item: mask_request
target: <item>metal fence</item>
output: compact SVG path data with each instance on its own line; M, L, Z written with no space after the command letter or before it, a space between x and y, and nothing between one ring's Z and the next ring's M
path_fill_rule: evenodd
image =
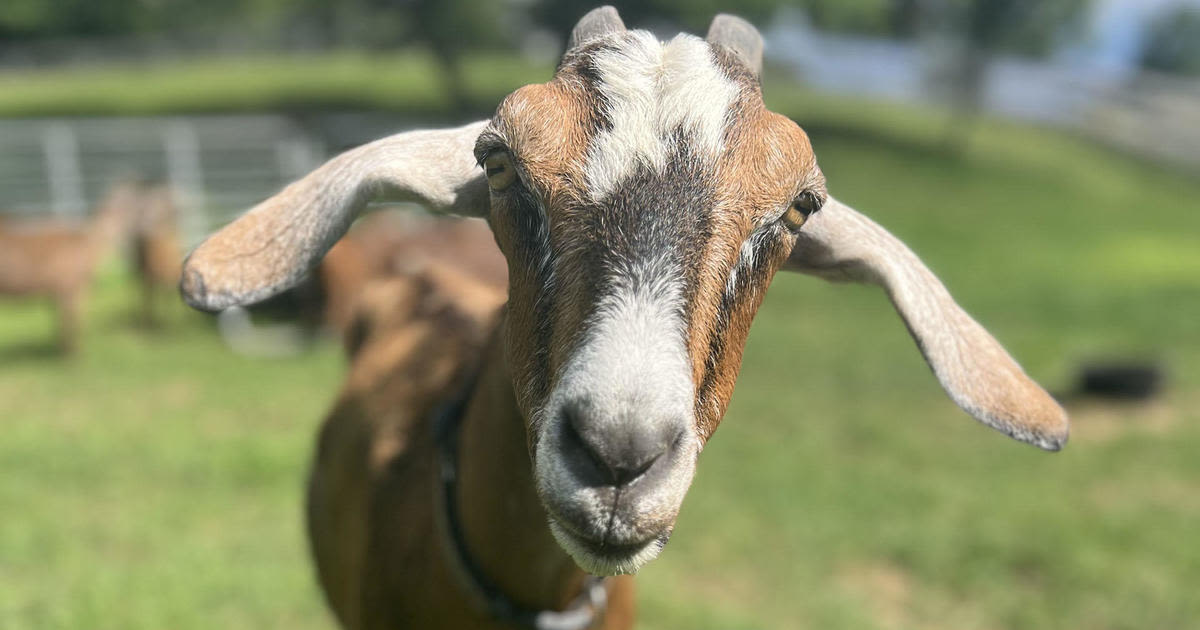
M318 165L335 151L411 126L390 116L332 115L300 119L279 115L239 115L147 118L0 119L0 213L10 215L49 215L67 219L83 218L112 182L128 176L164 180L172 186L181 205L181 228L188 243L195 243L206 233Z

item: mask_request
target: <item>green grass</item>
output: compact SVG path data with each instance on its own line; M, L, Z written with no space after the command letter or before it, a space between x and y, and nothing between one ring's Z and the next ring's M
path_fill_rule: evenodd
M729 628L1105 630L1190 627L1200 616L1200 456L1200 184L1058 134L995 122L983 123L967 156L953 158L936 151L937 115L878 107L856 107L784 91L771 94L808 127L832 191L905 238L943 278L962 303L999 337L1034 377L1056 391L1069 388L1078 361L1117 354L1157 358L1171 371L1167 396L1150 405L1073 404L1073 440L1055 456L1011 441L971 421L946 399L879 291L779 276L754 326L734 404L706 451L671 545L639 578L642 628ZM0 628L331 628L311 575L300 525L301 490L315 428L337 387L343 365L332 347L289 360L249 360L230 355L201 316L178 312L167 330L147 335L126 325L130 290L120 274L109 274L96 293L83 355L67 363L36 351L36 342L52 337L47 311L38 303L0 304Z
M37 303L3 304L0 326L0 628L195 628L322 627L323 607L307 570L298 501L314 424L335 391L342 361L331 347L294 361L255 361L230 355L204 317L177 310L164 330L147 333L131 325L134 295L122 276L107 275L93 303L83 354L67 362L45 352L53 336L49 308Z
M420 51L375 54L348 51L331 53L218 57L220 58L72 67L57 70L13 71L0 72L0 117L90 115L140 115L259 111L321 111L329 108L390 110L412 115L442 117L450 102L433 57ZM464 77L471 109L490 107L520 81L515 77L550 76L552 68L536 66L507 54L470 56L464 63Z

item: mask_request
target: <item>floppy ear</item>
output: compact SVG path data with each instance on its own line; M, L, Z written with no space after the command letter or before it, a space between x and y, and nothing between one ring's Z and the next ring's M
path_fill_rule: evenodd
M833 280L876 284L884 288L937 378L954 402L978 420L1017 439L1052 451L1060 449L1068 438L1067 414L1046 391L1031 379L992 336L956 304L944 286L908 247L879 225L830 196L823 208L806 221L784 268Z
M488 121L481 121L454 129L413 131L385 138L343 153L255 207L202 243L186 259L180 287L186 303L202 310L217 310L264 299L297 283L348 229L356 217L371 201L411 201L423 203L433 211L475 216L485 215L488 205L487 182L473 155L473 145Z

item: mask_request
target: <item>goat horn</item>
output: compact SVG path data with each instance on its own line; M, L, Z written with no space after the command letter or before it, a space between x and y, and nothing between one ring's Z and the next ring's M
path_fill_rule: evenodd
M747 21L739 17L727 14L718 14L711 23L706 39L709 43L721 45L727 48L757 77L761 75L764 43L761 35L757 29Z
M613 6L605 5L592 10L582 17L572 31L568 44L567 49L572 50L594 39L613 33L625 32L626 28L617 11Z

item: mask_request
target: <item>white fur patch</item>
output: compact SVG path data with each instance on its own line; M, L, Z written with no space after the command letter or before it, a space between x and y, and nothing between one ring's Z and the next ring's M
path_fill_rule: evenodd
M693 430L694 387L684 335L684 323L680 311L682 296L678 269L660 259L640 262L634 269L612 270L615 290L601 300L596 317L584 340L564 366L562 376L552 393L535 458L535 471L539 493L552 511L555 505L571 506L571 512L586 515L586 528L592 532L606 532L613 541L643 540L648 533L658 537L668 532L694 474L699 441ZM598 426L631 421L656 425L668 434L673 426L684 432L670 467L651 489L643 488L637 492L636 505L618 508L605 490L578 484L555 437L561 433L556 426L566 420L556 411L572 400L585 400L597 412L592 420ZM599 559L562 532L552 520L552 530L566 551L585 569L601 574L632 573L658 554L662 542L649 543L625 559Z
M560 384L561 395L587 395L595 403L622 406L632 402L620 398L637 393L641 414L649 418L689 416L694 390L685 342L685 323L681 315L682 293L679 270L661 258L634 262L635 269L616 269L611 271L615 290L600 300L595 321L582 345L571 359ZM597 395L611 397L610 401L596 399Z
M592 141L585 169L589 193L594 201L601 200L613 192L640 164L662 172L671 148L671 134L681 127L693 143L696 153L715 161L722 151L726 114L740 89L716 64L708 44L697 37L682 34L663 44L647 31L630 31L617 48L596 52L593 62L600 79L598 88L608 102L612 128L597 135Z

